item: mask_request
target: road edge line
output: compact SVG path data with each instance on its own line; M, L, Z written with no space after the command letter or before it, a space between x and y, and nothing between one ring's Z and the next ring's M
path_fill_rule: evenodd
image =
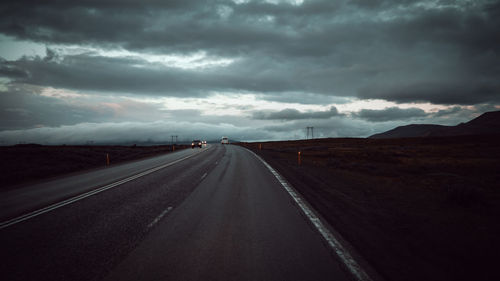
M49 205L38 209L13 218L2 222L0 222L0 230L4 229L8 227L54 210L81 200L91 196L102 192L125 183L136 179L152 173L185 160L195 156L209 149L209 148L196 153L153 168L146 170L125 178L108 184L104 186L93 189L88 191L69 198Z
M321 221L320 219L305 202L307 201L294 189L290 183L273 168L262 158L253 151L246 149L264 164L268 169L276 178L292 198L304 214L314 226L331 249L333 250L357 281L373 281L373 280L359 264L347 250L325 225Z

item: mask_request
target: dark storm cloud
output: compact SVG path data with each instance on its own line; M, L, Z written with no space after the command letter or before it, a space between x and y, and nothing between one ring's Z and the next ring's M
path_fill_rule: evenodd
M330 118L334 116L338 116L339 114L338 110L332 106L329 110L325 111L307 112L301 112L295 109L289 109L291 108L284 109L280 111L259 111L253 112L252 116L254 119L265 120L286 120L309 119L326 119Z
M56 99L39 95L39 89L18 87L11 87L6 91L0 93L0 130L8 130L33 128L39 126L48 126L71 125L82 122L95 121L101 120L107 116L112 115L112 112L99 112L87 110L81 107L75 106Z
M10 63L6 60L0 57L0 77L4 77L14 79L24 79L28 76L27 72L23 69L19 67L14 64Z
M350 99L344 97L340 97L332 96L325 94L319 94L300 92L285 92L283 93L268 93L259 95L258 98L269 101L278 102L289 103L312 104L329 104L333 103L340 104L349 103Z
M195 74L186 73L178 69L173 70L166 68L158 69L158 67L138 58L111 58L86 54L67 56L59 58L48 48L48 55L43 58L38 57L32 58L25 57L15 61L3 62L1 67L8 69L17 69L29 74L14 80L15 82L60 88L101 91L133 93L141 92L152 93L177 93L190 90L189 86L193 87L191 83ZM199 82L205 78L201 77L193 82Z
M463 108L459 107L460 106L456 106L451 108L440 110L433 115L436 117L440 117L453 115L463 111Z
M93 54L67 55L59 57L53 50L47 49L47 56L43 58L37 57L24 57L15 61L0 61L0 70L16 82L44 86L83 90L118 92L138 94L153 94L171 96L198 96L210 91L217 91L240 90L255 92L279 92L292 90L294 87L290 77L276 71L260 72L256 70L264 66L260 63L243 60L222 69L198 69L194 70L169 67L160 64L148 62L139 57L122 57L116 58L100 56Z
M65 58L57 65L51 61L34 61L16 65L20 75L27 70L33 75L25 82L79 89L195 96L204 91L250 91L274 96L294 92L320 95L383 99L399 102L426 101L443 104L471 104L500 101L500 6L499 1L355 1L306 0L301 6L283 2L273 4L262 1L252 1L242 4L221 0L208 4L196 1L21 1L3 1L0 7L0 32L13 37L45 43L86 45L111 49L118 48L160 54L187 54L205 50L209 55L237 59L234 64L211 71L193 71L155 68L151 64L140 70L133 68L134 61L108 60L91 56Z
M494 77L479 77L473 73L469 76L465 75L460 79L456 79L451 80L444 78L430 78L425 80L406 82L399 81L393 82L389 81L375 82L369 86L360 89L358 97L363 98L373 98L382 99L399 102L424 102L428 101L437 104L475 104L481 102L500 102L500 80Z
M417 108L412 108L404 109L396 107L386 108L381 110L363 109L353 115L357 117L368 121L375 122L380 122L400 120L407 120L412 118L421 117L426 117L427 113L421 109Z
M472 107L465 107L457 106L445 109L439 110L437 112L428 114L429 118L425 121L430 124L452 125L456 125L463 122L467 122L484 113L490 111L497 111L500 109L490 104L479 104Z
M0 131L5 130L28 129L38 127L56 127L66 125L73 125L85 122L112 122L135 121L153 121L164 118L168 119L170 112L161 110L160 105L154 105L138 102L123 98L112 98L89 96L84 96L73 93L59 92L53 89L44 89L40 87L14 84L10 84L6 90L0 91ZM192 119L196 122L196 118L191 111ZM179 112L175 112L175 114L184 117Z

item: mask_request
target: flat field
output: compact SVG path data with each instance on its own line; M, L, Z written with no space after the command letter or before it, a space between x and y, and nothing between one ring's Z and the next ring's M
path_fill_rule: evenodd
M497 268L500 257L500 137L468 136L464 137L387 139L317 139L311 140L255 143L239 143L260 155L283 175L309 202L375 269L385 280L500 280L500 273ZM301 165L298 165L298 155L301 151Z
M97 168L106 166L106 156L109 155L110 165L121 163L171 152L172 145L150 146L46 146L31 144L0 147L0 184L1 189L5 189L12 188L18 185L44 179L89 169ZM177 145L175 149L183 149L189 147L185 145Z

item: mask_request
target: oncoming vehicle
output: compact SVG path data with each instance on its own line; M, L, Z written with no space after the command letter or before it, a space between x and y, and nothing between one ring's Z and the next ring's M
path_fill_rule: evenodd
M201 140L193 140L191 146L192 148L196 147L196 146L200 148L202 147L202 143Z
M229 144L229 141L227 137L222 137L221 144Z

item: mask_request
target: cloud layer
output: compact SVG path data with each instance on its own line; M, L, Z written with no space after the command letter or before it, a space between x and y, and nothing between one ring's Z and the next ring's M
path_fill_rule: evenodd
M100 1L46 1L8 0L0 3L0 34L9 40L9 47L24 41L46 47L46 54L33 53L26 44L25 57L10 58L0 52L0 130L34 130L39 127L78 126L82 124L130 124L137 122L181 122L195 115L182 115L196 106L186 107L160 104L165 97L186 105L187 100L204 100L211 97L238 94L255 97L260 103L233 105L231 116L225 119L214 109L211 113L200 109L194 114L207 126L225 132L221 124L226 121L235 126L260 128L259 138L283 138L282 130L290 130L289 136L299 135L301 126L313 125L330 129L335 122L338 130L324 129L324 136L365 136L373 133L360 127L384 123L383 129L398 122L453 122L474 117L480 108L496 108L500 99L500 1L481 0L475 1L431 0L409 1L384 0L368 1L355 0L253 1L216 0L209 3L194 0ZM342 111L342 104L359 101L381 100L394 103L390 105ZM56 97L44 94L48 89L87 95L75 98L67 95ZM261 103L270 104L273 108L258 108ZM177 114L169 114L169 110L177 110ZM429 104L426 109L418 104Z
M328 111L305 112L301 112L296 109L287 108L280 111L253 111L253 119L270 120L288 120L311 119L327 119L339 115L338 111L335 107L331 107Z
M120 48L156 54L190 54L202 51L214 57L232 58L236 61L229 66L212 71L185 71L146 63L139 58L108 58L85 54L64 57L55 62L53 52L44 59L26 59L8 63L12 68L7 75L18 78L27 83L76 89L186 95L208 90L240 90L267 93L294 91L339 96L355 96L363 98L378 98L401 102L424 101L446 104L465 104L498 101L500 71L498 67L500 46L500 4L495 1L374 1L369 5L356 1L305 1L299 6L283 0L275 4L264 1L251 1L238 4L232 1L216 1L213 5L201 4L197 1L81 1L77 3L60 1L25 3L17 1L2 2L0 32L18 38L46 43L99 46L103 48Z

